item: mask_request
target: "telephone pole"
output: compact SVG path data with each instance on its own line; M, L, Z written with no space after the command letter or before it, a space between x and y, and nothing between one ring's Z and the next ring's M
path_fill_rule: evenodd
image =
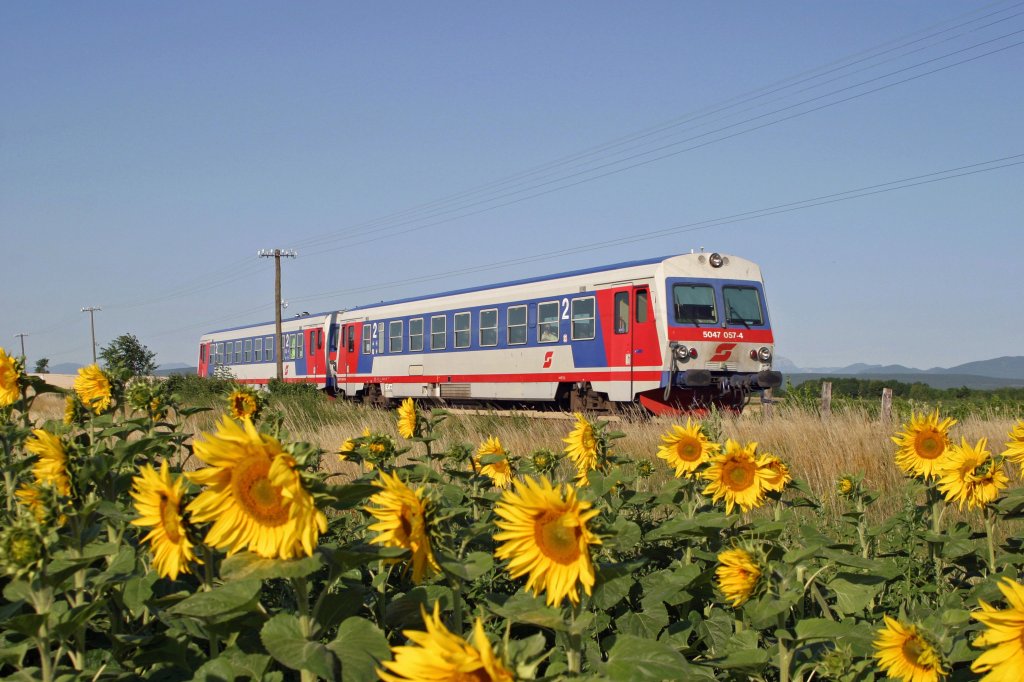
M103 310L102 308L94 306L90 306L81 308L81 312L88 312L90 315L90 322L92 345L93 364L97 364L97 359L94 322L94 312Z
M274 258L275 265L275 348L277 381L283 381L282 321L281 316L281 257L288 257L295 258L298 254L293 250L276 249L261 249L258 253L258 257Z
M20 337L21 347L21 356L23 361L27 362L27 358L25 352L24 337L30 335L26 333L18 333L13 336Z

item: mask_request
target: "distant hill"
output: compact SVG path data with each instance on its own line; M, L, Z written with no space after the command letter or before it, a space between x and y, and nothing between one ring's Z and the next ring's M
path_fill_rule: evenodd
M992 390L1000 388L1017 388L1024 387L1024 379L1005 379L975 375L960 374L932 373L919 371L911 374L865 373L854 374L837 372L815 373L784 373L784 379L797 386L804 382L817 379L847 377L854 377L858 379L864 379L899 382L909 384L920 382L939 389L964 387L981 390Z
M154 373L155 376L186 375L194 375L198 373L198 368L194 366L190 366L179 363L173 363L169 365L161 365Z
M1006 387L1024 387L1024 356L1005 356L988 360L969 362L949 368L934 367L926 370L898 365L875 365L857 363L843 367L800 368L785 358L778 358L777 366L787 379L796 385L804 381L826 377L853 376L860 378L899 381L905 383L921 382L937 388L953 388L962 386L985 390Z

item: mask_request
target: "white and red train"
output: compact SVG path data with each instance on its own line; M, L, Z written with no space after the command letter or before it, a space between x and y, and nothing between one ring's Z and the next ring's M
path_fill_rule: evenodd
M754 262L734 256L701 252L593 268L317 314L306 314L282 321L284 380L312 383L332 394L379 405L408 397L464 402L536 404L554 403L571 410L606 411L625 404L639 404L657 414L711 407L740 410L751 393L781 385L781 373L772 370L774 346L760 269ZM218 367L241 383L264 384L277 375L273 322L209 332L200 339L199 375L213 377Z

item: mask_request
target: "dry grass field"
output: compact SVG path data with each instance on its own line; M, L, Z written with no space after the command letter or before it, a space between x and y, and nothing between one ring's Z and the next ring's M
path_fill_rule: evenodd
M884 423L861 408L840 408L824 419L815 412L781 403L774 406L772 417L764 416L756 403L739 416L715 415L704 421L712 438L758 442L758 452L771 452L788 463L794 476L805 481L823 505L826 516L832 516L841 507L833 488L839 476L846 474L863 475L866 487L882 494L871 515L889 515L906 504L905 479L893 463L894 445L890 438L901 426L899 422ZM515 459L542 448L559 454L574 420L571 414L546 413L541 415L481 411L452 413L442 426L434 449L439 452L458 442L475 447L489 436L496 436ZM270 409L282 412L289 439L311 442L331 454L347 439L361 435L364 428L394 437L400 448L404 442L397 435L394 411L381 411L313 395L271 400ZM670 469L655 457L663 434L676 420L665 418L616 419L613 427L626 435L616 442L616 452L631 459L648 458L657 464L651 487L670 475ZM1016 419L1002 414L976 414L957 422L950 435L958 443L962 436L972 443L987 437L992 453L999 453ZM187 419L187 430L195 433L212 430L214 420L223 410L219 403L212 410ZM358 467L328 454L323 459L323 469L340 475L340 480L358 475ZM36 404L42 418L61 419L63 404L57 396L45 396Z

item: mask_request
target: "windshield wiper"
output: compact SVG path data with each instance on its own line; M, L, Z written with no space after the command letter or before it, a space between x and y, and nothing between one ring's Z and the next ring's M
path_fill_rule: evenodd
M738 316L734 308L731 305L729 308L729 314L727 318L727 323L732 323L739 322L743 324L747 329L750 329L750 325L747 319ZM756 320L750 320L749 322L756 322Z

